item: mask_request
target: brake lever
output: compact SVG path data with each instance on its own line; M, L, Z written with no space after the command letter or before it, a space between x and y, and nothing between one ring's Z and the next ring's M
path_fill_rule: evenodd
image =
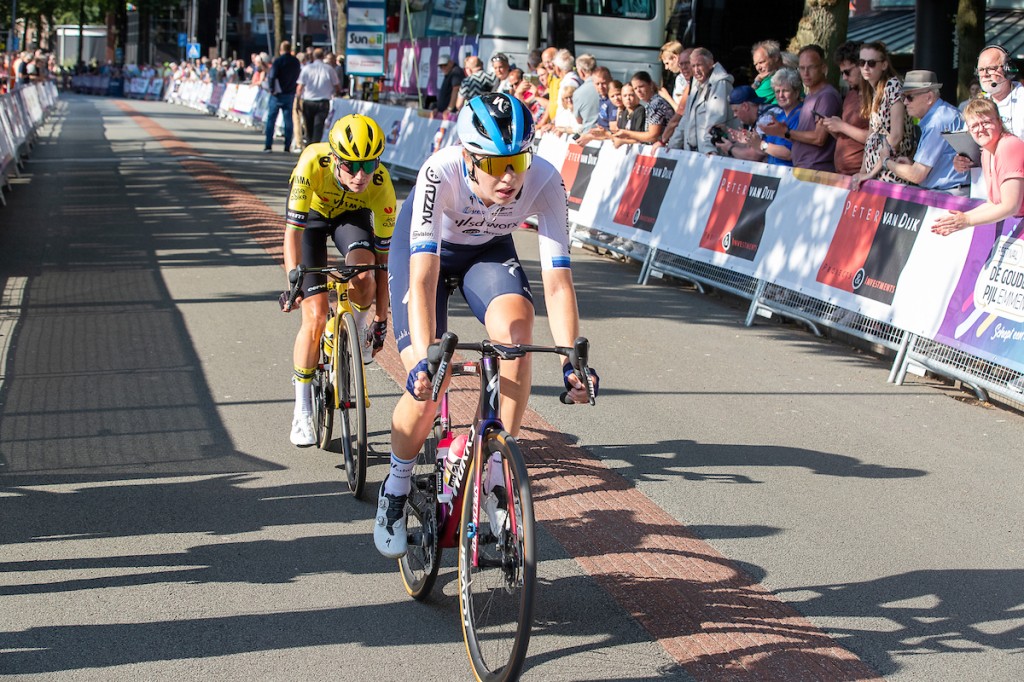
M450 365L458 339L457 335L452 332L445 332L439 343L431 345L428 349L428 373L432 379L431 401L436 402Z

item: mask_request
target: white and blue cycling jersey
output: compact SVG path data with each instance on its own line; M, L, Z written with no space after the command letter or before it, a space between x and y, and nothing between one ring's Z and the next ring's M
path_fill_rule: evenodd
M548 161L534 157L521 190L509 204L488 207L473 193L460 146L451 146L432 155L420 170L414 192L403 205L396 222L389 260L389 283L395 338L400 352L410 345L407 309L410 259L418 254L433 254L440 257L439 285L437 289L435 338L447 329L447 289L444 282L456 281L475 316L483 323L489 303L500 295L515 294L533 301L529 282L517 257L512 235L527 218L537 218L541 268L545 270L570 267L566 193L560 174Z
M410 231L411 253L431 252L439 254L441 241L462 245L481 245L496 238L512 234L528 217L537 217L542 269L570 268L566 193L560 174L548 161L535 156L520 193L510 204L486 207L471 190L467 167L460 146L450 146L432 155L420 170L412 200Z

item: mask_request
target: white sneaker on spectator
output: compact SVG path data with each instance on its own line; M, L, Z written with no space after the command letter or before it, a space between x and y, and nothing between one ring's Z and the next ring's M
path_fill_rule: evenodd
M299 447L308 447L314 445L316 441L313 426L311 414L301 414L293 417L292 429L290 439L293 444Z

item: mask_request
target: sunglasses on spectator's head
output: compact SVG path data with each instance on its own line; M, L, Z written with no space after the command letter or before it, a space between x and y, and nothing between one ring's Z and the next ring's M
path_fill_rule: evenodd
M858 62L858 66L861 67L873 68L884 60L867 59L867 60L861 58Z
M527 170L532 162L532 152L522 152L517 154L504 156L478 156L470 154L473 165L489 175L496 177L502 177L510 167L514 173L521 173Z
M337 162L348 174L355 175L362 171L369 175L375 172L380 165L380 161L379 157L377 158L359 161L353 161L345 160L335 156Z

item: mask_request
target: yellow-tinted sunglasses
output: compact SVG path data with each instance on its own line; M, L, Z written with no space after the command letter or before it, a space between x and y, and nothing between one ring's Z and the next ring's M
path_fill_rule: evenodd
M470 154L473 165L489 175L496 177L502 177L510 167L514 173L523 173L529 168L532 162L532 152L522 152L517 154L504 156L478 156Z

